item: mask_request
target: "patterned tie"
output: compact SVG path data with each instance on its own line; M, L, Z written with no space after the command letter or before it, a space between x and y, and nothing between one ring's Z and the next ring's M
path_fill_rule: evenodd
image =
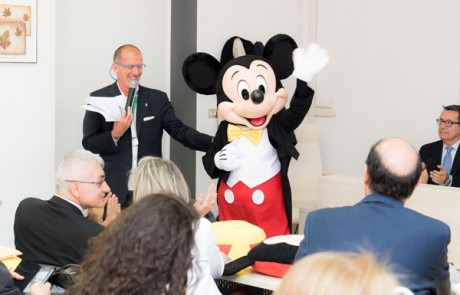
M453 147L451 146L447 146L446 149L447 149L446 154L442 162L442 166L444 167L448 175L450 174L451 169L452 165L452 161L451 152L453 149Z

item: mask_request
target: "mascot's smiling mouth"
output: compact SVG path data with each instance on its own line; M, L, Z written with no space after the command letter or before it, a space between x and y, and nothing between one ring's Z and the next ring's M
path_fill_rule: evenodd
M262 125L264 124L266 120L266 116L264 116L264 117L248 119L248 120L251 124L252 125L257 127Z

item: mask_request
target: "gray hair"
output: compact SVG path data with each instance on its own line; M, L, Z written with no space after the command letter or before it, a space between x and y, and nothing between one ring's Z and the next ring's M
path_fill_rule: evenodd
M83 149L79 149L68 153L64 156L59 165L56 174L56 191L59 192L66 189L68 180L83 180L87 175L87 166L93 164L100 165L103 169L104 165L104 160L98 155Z

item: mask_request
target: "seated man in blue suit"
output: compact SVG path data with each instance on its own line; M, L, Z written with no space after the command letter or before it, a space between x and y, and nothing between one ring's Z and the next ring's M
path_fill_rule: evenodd
M443 107L444 109L436 120L438 127L438 133L440 140L423 145L420 149L419 153L423 163L422 167L426 167L422 174L422 182L430 184L456 187L460 187L460 152L457 152L460 144L460 105L449 105Z
M447 247L450 241L450 227L444 223L404 207L405 203L419 182L421 171L421 162L416 150L406 142L397 138L389 138L378 141L371 149L366 162L364 174L364 185L366 197L360 202L353 206L321 209L308 214L305 225L305 236L298 249L296 260L313 253L332 250L357 252L363 250L373 251L379 259L388 261L393 267L403 285L409 288L416 294L450 294L449 266L447 260Z

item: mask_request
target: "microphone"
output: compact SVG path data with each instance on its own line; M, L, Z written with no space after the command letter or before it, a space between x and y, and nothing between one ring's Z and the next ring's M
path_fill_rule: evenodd
M127 110L129 106L130 108L132 105L135 93L138 86L138 81L134 79L133 78L130 82L129 89L128 93L127 98L125 109Z

